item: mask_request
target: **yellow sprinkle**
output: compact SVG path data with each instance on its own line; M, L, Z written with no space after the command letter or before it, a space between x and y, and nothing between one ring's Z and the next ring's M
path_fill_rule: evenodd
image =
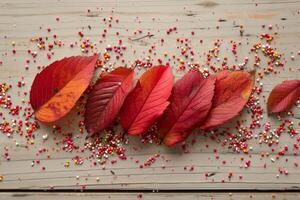
M70 166L70 162L68 160L65 164L65 167L69 167Z

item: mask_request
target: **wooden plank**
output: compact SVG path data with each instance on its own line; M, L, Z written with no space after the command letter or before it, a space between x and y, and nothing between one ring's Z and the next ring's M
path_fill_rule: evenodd
M168 193L29 193L31 192L25 193L21 192L19 193L1 193L0 199L6 199L13 200L17 199L28 200L37 200L41 199L45 200L58 199L56 198L67 200L75 200L84 199L88 200L97 198L103 200L109 199L110 200L120 200L118 199L127 200L138 199L149 200L154 198L158 200L174 199L175 200L193 199L202 200L248 200L252 199L259 200L299 200L299 194L297 193L243 193L189 193L174 193L176 194Z
M29 49L36 49L36 45L30 42L30 37L51 37L54 33L65 43L64 47L55 49L52 60L71 55L80 54L80 48L69 48L69 44L78 41L78 31L82 30L102 53L108 44L113 45L121 38L129 50L124 53L125 63L129 65L136 59L146 59L150 45L157 45L156 55L151 55L151 59L156 60L166 52L170 55L180 55L176 38L189 38L195 54L193 62L203 64L206 58L204 53L213 47L213 42L217 39L223 40L219 55L228 57L228 64L241 63L248 54L251 45L259 41L259 34L269 30L262 29L261 25L273 24L273 32L278 32L274 45L279 51L285 53L287 67L292 69L282 71L279 75L265 78L263 95L267 96L274 85L285 79L299 78L300 59L296 54L294 60L290 60L291 52L298 53L300 41L299 0L280 1L262 0L256 2L233 0L228 1L172 0L153 1L141 0L120 1L76 0L61 0L54 3L46 0L1 0L0 5L0 60L4 62L0 69L0 80L15 85L23 76L26 86L22 89L13 88L10 94L16 103L22 103L17 92L28 91L36 72L36 64L29 62L30 70L24 70L28 56L26 52ZM36 135L33 145L27 144L25 137L14 135L9 138L2 133L0 137L1 155L5 154L4 146L8 149L11 160L6 161L2 155L0 163L0 175L4 176L0 184L0 189L97 189L138 190L136 189L165 190L175 189L182 190L230 189L257 190L300 190L300 179L299 168L294 164L300 162L299 156L293 156L293 146L296 138L290 138L286 133L281 136L280 142L273 153L267 145L259 145L255 137L250 143L253 149L248 155L234 153L229 149L206 137L195 134L190 138L196 138L198 142L189 148L189 153L184 154L179 146L173 149L151 144L141 144L137 137L130 137L126 153L129 158L125 161L119 161L115 164L108 163L102 166L96 166L88 159L80 166L73 166L72 157L80 153L74 152L61 152L53 140L54 136L62 139L62 135L52 135L50 127L42 124ZM117 17L120 21L109 29L107 38L102 39L100 35L106 26L102 20L110 16ZM132 41L127 38L135 37L135 30L144 30L142 36L149 32L154 33L153 37L138 41ZM158 152L161 155L153 165L140 169L139 165ZM231 52L231 40L243 43L239 48L237 62ZM46 52L38 51L37 64L46 65L50 62L46 56ZM261 124L271 121L274 128L279 126L279 121L264 114ZM225 197L218 193L215 198L249 199L249 194L242 193L232 197ZM171 196L176 199L193 197L201 199L203 194L183 194ZM277 159L277 152L286 145L290 148L287 155ZM281 199L297 199L297 194L278 194ZM166 30L175 26L179 33L166 36ZM294 108L295 116L290 118L299 122L300 108ZM79 135L73 139L82 146L85 135ZM237 25L243 25L245 29L244 36L241 37ZM16 43L17 54L12 57L12 41ZM35 156L41 147L48 149L45 154ZM259 193L257 197L263 199L269 198L270 194ZM120 60L112 59L111 65L121 65ZM169 194L156 194L158 199L167 198ZM251 166L247 169L243 160L251 160ZM38 165L31 166L32 161L38 159L42 162ZM111 194L112 199L118 199L123 194ZM247 68L251 69L254 62L252 56ZM48 141L43 141L42 135L48 132ZM240 119L249 119L248 114L244 112ZM35 193L25 198L41 198ZM73 117L69 116L61 123L72 121ZM162 37L166 40L163 46L158 45ZM235 123L229 122L223 127L233 127ZM101 194L87 194L86 198L91 198ZM132 199L137 194L128 194L125 198ZM90 153L86 152L79 155L85 159ZM262 157L260 152L269 152L269 156ZM71 161L71 167L65 168L64 163ZM287 171L288 175L278 172L282 168ZM19 193L6 195L17 198ZM53 30L50 34L45 30L49 27ZM144 194L145 198L152 198L150 194ZM183 73L177 72L176 77L181 77ZM87 14L88 9L92 9L92 15ZM60 21L56 22L55 17L60 16ZM294 125L299 132L299 123ZM228 178L229 173L233 173L233 178ZM262 130L254 130L257 135ZM48 194L47 198L51 198L53 194ZM203 45L198 41L203 38ZM216 145L219 152L214 152ZM176 67L178 63L170 63ZM63 198L69 198L67 193ZM220 22L219 18L227 21ZM118 31L120 36L114 34ZM195 35L191 36L193 30ZM92 28L88 29L89 24ZM209 177L204 176L208 173Z

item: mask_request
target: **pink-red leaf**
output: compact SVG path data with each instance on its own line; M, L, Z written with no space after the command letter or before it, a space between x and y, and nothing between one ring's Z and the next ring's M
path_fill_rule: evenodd
M241 111L247 102L249 97L251 93L254 82L254 73L250 73L242 71L238 71L230 72L225 70L216 75L215 92L213 99L212 109L208 115L207 119L201 127L201 128L206 129L220 125L234 117Z
M190 130L203 121L206 117L211 107L215 84L215 77L204 78L201 72L197 70L193 70L185 74L183 78L177 81L173 89L172 94L170 98L170 104L163 115L160 119L158 123L158 134L163 140L166 145L173 145L177 143L185 140L188 135Z
M85 123L87 131L91 135L110 126L113 121L117 115L126 97L132 88L134 75L134 70L123 67L119 67L110 73L107 74L98 80L89 94L86 106L85 119Z
M300 95L300 80L286 80L279 84L274 87L270 94L268 98L267 106L268 110L268 113L276 113L286 111L290 109L291 107L297 100Z
M86 56L76 56L65 58L61 60L54 62L48 66L41 72L36 76L33 82L30 93L30 102L32 106L35 111L36 118L43 122L52 122L58 120L69 112L86 89L90 82L95 68L95 64L98 58L98 55L88 57Z
M136 86L133 90L127 97L121 110L120 114L122 127L130 134L140 134L146 131L149 127L163 112L168 105L169 104L168 99L171 93L172 88L173 84L173 76L170 67L164 66L159 66L153 67L144 73L139 80Z

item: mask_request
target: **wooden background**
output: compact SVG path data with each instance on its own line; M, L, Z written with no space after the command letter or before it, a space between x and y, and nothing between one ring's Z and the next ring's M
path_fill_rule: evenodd
M151 60L162 56L165 51L171 55L179 55L181 51L177 47L176 38L181 37L190 38L195 54L194 62L204 63L205 59L203 53L214 47L213 43L217 38L222 40L221 55L228 56L230 64L241 63L246 55L251 59L247 67L251 69L254 61L248 54L251 45L259 41L258 35L268 30L260 26L273 24L273 32L279 32L273 44L280 52L285 53L286 67L279 75L266 77L263 81L265 96L269 93L272 87L283 80L299 78L299 68L300 60L298 54L300 43L300 0L259 0L255 1L229 0L204 1L200 0L162 0L158 1L138 0L119 1L99 0L47 0L0 0L0 60L4 61L0 69L0 82L7 82L15 85L23 75L26 85L22 91L28 91L36 72L36 64L46 65L64 56L80 54L80 48L70 48L69 44L79 40L78 31L83 31L97 47L100 53L108 45L115 45L121 38L128 49L124 55L127 64L131 64L134 59L144 60L151 45L158 44L161 38L165 38L165 44L156 49L157 56L152 56ZM118 199L137 199L141 193L143 199L261 199L299 199L300 179L299 168L294 166L294 162L300 162L299 157L290 152L276 161L277 151L272 153L267 145L259 145L256 138L249 143L253 148L249 155L235 153L212 140L199 136L197 144L189 148L190 153L183 154L180 146L172 149L162 146L140 144L139 139L135 137L130 138L126 153L129 159L112 164L106 163L105 168L92 166L88 160L81 166L64 167L65 161L70 161L76 153L55 152L50 128L43 125L37 133L33 145L27 144L25 139L16 135L9 138L3 134L0 135L1 155L4 154L4 147L8 147L11 160L7 161L1 156L0 165L0 175L4 177L0 184L0 199L35 199L42 198L87 199L101 198ZM29 63L29 71L24 70L28 56L27 49L36 49L36 45L29 38L50 36L54 34L67 45L56 49L52 61L48 60L45 52L38 51L37 64ZM162 156L151 166L140 169L135 160L143 161L158 152ZM230 51L230 40L243 43L238 49L238 57L236 62ZM30 166L40 147L46 147L48 152L38 157L42 162L39 166ZM293 140L286 134L282 134L278 148L289 145L292 150ZM120 22L108 28L102 19L110 17L118 18ZM14 102L20 103L22 98L17 96L19 90L15 86L11 91ZM135 41L129 39L145 35L148 31L152 33L153 37ZM299 108L294 107L295 122L297 131L300 114ZM83 185L88 190L101 193L70 193L74 190L81 190ZM240 157L251 160L251 167L245 169ZM278 120L264 116L261 123L269 121L278 126ZM177 26L177 33L166 35L166 29ZM58 193L38 193L51 188L62 191ZM277 170L281 167L287 169L290 175L283 175ZM104 28L109 29L105 39L100 36ZM244 37L240 36L239 25L244 25ZM262 158L260 152L270 152L270 156ZM214 147L218 148L219 159L215 159ZM43 142L42 135L49 132L47 141ZM194 166L194 171L184 170L185 166ZM119 65L119 61L112 59L111 65ZM134 35L135 30L144 30L140 35ZM230 181L227 177L229 172L234 173ZM294 52L295 60L290 60L291 52ZM83 141L85 136L80 136L76 141ZM13 47L17 52L15 56L11 52ZM248 114L244 113L240 118L247 118ZM206 178L203 173L210 173L210 177ZM117 30L121 34L117 38L115 34ZM59 23L55 20L58 15L60 19ZM45 31L50 26L51 33ZM132 147L136 147L140 149L136 152ZM291 193L281 193L284 189ZM45 171L41 170L42 165L46 167ZM164 192L177 192L176 195ZM224 126L233 126L231 122ZM176 73L178 78L183 73ZM13 40L17 46L12 47ZM150 193L157 190L161 193ZM203 38L203 44L198 43ZM89 8L91 13L86 13ZM193 30L195 35L190 35ZM267 163L267 168L262 167ZM87 29L90 24L91 30ZM223 160L227 161L224 166Z

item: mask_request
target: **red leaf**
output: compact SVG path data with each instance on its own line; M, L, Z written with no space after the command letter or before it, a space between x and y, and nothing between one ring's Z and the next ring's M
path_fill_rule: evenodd
M160 116L168 105L169 104L168 99L171 93L172 88L173 84L173 76L170 67L160 65L160 66L153 67L147 71L142 75L133 91L129 94L125 101L120 114L122 127L130 134L140 134L146 131L151 124Z
M279 84L274 87L269 96L268 99L267 105L268 113L276 113L285 111L289 110L292 106L297 100L300 95L300 80L286 80Z
M36 118L43 122L52 122L57 120L65 115L70 111L82 94L85 91L89 84L93 75L94 70L94 66L98 58L98 54L97 55L88 57L84 56L78 56L66 58L54 62L48 66L41 72L36 76L33 82L30 93L30 102L32 106L35 111Z
M213 99L213 104L210 112L205 123L200 128L206 129L220 125L236 116L243 108L247 102L251 92L254 82L254 73L250 73L242 71L236 71L232 72L224 71L216 75L215 93Z
M185 74L183 78L177 81L173 89L172 94L170 100L170 104L163 115L160 119L158 123L158 132L161 138L163 138L166 145L172 145L185 140L190 130L203 121L206 117L211 107L214 91L215 77L205 78L203 76L198 70L194 70Z
M119 67L110 73L104 76L100 79L97 82L93 87L89 95L86 106L85 119L85 124L88 131L91 135L110 126L113 121L117 115L126 97L132 88L132 84L134 76L134 70L123 67Z

